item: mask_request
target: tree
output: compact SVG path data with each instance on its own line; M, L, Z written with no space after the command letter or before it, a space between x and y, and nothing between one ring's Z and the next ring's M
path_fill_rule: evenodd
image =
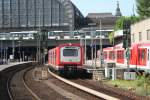
M141 20L140 19L138 16L132 16L130 17L131 23L132 24L133 24Z
M122 16L124 17L119 17L121 18L117 19L114 29L114 31L121 30L125 30L125 26L128 26L128 30L129 29L131 24L135 23L139 21L139 17L135 16L127 17ZM114 34L116 33L112 32L110 33L109 34L109 38L111 45L114 41ZM126 38L130 37L126 34L131 34L129 32L123 31L124 33L124 38L122 39L126 40ZM130 25L126 25L124 24L128 22L129 22L130 22ZM124 40L124 46L126 42ZM130 41L130 40L129 39L129 41Z
M109 39L110 43L114 45L113 42L114 44L114 32L115 31L109 33Z
M132 25L134 23L135 23L139 21L139 17L135 16L130 16L132 17L120 17L116 22L114 30L116 31L117 30L122 30L123 28L123 26L126 21L130 21Z
M117 30L122 30L123 28L123 23L125 19L125 17L120 17L116 22L114 30L116 31Z
M137 12L139 14L140 18L145 18L150 17L150 1L148 0L136 0Z

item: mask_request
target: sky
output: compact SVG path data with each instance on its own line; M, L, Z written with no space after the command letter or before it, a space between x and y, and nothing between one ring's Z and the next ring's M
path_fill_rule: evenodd
M112 13L114 16L115 14L115 13L117 5L117 0L71 0L81 12L84 16L87 16L88 13L107 13L105 12ZM134 9L135 14L136 12L136 5L135 0L118 0L120 5L120 9L122 13L123 16L131 16L133 13L133 7ZM134 8L133 6L134 4Z

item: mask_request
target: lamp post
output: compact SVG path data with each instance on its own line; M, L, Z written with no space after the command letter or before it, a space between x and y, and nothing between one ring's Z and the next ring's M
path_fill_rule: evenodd
M37 48L36 56L36 60L38 63L39 59L39 33L36 34L37 47L36 50Z
M47 39L48 35L47 37L48 31L45 29L43 29L42 32L42 40L43 52L43 64L47 63L46 62L45 58L47 53Z
M14 51L15 53L15 46L14 39L14 35L12 33L12 38L13 36L12 41L12 57L13 61L15 57Z
M82 36L81 34L80 42L80 46L83 46Z
M39 62L41 59L41 32L39 31L37 35L37 61Z
M93 26L96 26L96 23L90 23L88 24L90 27L91 39L91 53L92 63L92 67L94 62L93 59L93 36L94 38L93 31Z
M0 45L1 49L1 57L0 57L2 60L2 38L1 40L1 47Z
M95 51L95 55L94 53L95 59L94 57L95 61L95 65L94 63L95 69L97 67L96 62L96 37L95 40L95 46L94 44Z
M22 59L23 57L22 61L24 62L24 51L22 51L22 57L23 55Z
M84 35L85 41L84 45L85 43L84 47L85 45L85 55L84 53L85 65L86 63L86 31L85 33L85 37Z
M41 9L39 9L39 29L37 35L37 62L40 62L41 58Z
M21 63L21 54L20 47L21 43L20 45L21 41L18 41L19 45L19 52L18 50L19 56L19 60Z
M5 57L6 57L5 52L5 46L4 49L3 54L4 64L6 60Z
M6 64L8 61L8 57L7 59L8 53L7 54L8 50L8 47L6 47L6 55L5 60L6 58Z
M101 26L101 18L100 20L100 35L99 33L100 37L99 35L100 39L100 48L99 57L100 63L100 67L102 67L102 39Z

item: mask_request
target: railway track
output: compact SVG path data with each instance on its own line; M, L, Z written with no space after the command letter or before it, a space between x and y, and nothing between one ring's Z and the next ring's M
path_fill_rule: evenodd
M63 88L68 90L72 93L73 92L76 90L71 91L70 90L70 88L75 88L79 91L76 91L77 95L81 96L82 97L87 99L85 100L92 100L90 99L94 100L92 99L97 100L101 100L105 99L110 100L120 100L118 98L111 96L108 95L101 92L96 91L87 87L85 83L84 86L76 83L74 82L69 81L63 78L56 75L49 70L49 73L54 77L58 79L60 80L58 81L63 81L64 83L59 82L56 83L60 83L58 84L60 87L60 84L63 84L62 86L65 87ZM65 83L70 85L72 86L70 87L69 89L65 88L68 86L66 85L65 84ZM74 100L76 99L72 98L70 99L74 99Z
M101 87L106 87L100 83L96 83L96 82L90 80L74 79L70 80L73 82L68 82L68 80L66 80L61 78L53 74L49 75L49 79L48 80L44 80L38 81L34 80L33 73L33 69L29 68L20 71L13 76L11 80L9 79L7 80L10 80L7 85L10 92L9 92L11 100L52 100L75 100L105 100L103 99L112 100L119 100L117 99L126 100L143 100L140 98L133 98L135 96L132 96L132 98L126 93L126 95L123 95L110 91L114 88L108 89L104 89ZM65 84L64 81L64 80L65 80ZM70 85L67 84L69 83ZM77 87L72 87L75 86ZM4 100L6 99L1 99ZM108 88L110 88L109 86ZM55 76L57 77L54 77ZM62 81L63 80L63 83ZM81 89L83 90L80 90Z
M104 84L101 82L99 82L87 79L73 79L69 80L69 81L60 77L56 75L53 76L56 76L59 80L63 81L68 84L82 90L83 91L88 92L90 94L94 95L99 98L100 97L101 99L114 100L120 100L118 99L123 100L144 100L142 99L146 100L149 100L150 98L148 97L136 95L135 93L125 90L113 87L114 86L109 86L105 84ZM52 73L49 71L52 75L54 73Z
M10 96L11 94L10 90L9 92L10 87L9 89L11 79L14 74L26 68L27 68L32 65L36 63L30 62L28 63L24 63L17 65L15 65L9 68L3 69L5 70L0 71L0 92L1 90L0 96L0 100L12 100L12 96Z
M25 81L25 76L27 72L33 68L35 67L29 67L29 68L22 70L18 72L12 77L11 81L7 81L10 83L8 83L9 85L8 89L10 98L12 99L10 100L24 100L22 99L31 100L41 100L28 86Z
M26 82L30 89L42 100L61 100L59 99L64 100L92 100L90 99L99 100L104 100L99 98L98 98L92 95L92 96L82 91L72 87L67 84L64 84L64 82L62 82L57 79L51 75L50 75L48 80L36 81L35 82L32 76L31 78L33 70L32 72L32 70L27 73L29 74L26 74L25 79Z
M22 70L14 75L11 80L9 84L10 84L9 90L11 95L10 97L14 98L10 100L61 100L59 99L63 100L67 100L67 98L61 95L45 84L44 85L44 80L42 81L38 80L40 81L35 80L33 76L34 69L28 68L29 69Z

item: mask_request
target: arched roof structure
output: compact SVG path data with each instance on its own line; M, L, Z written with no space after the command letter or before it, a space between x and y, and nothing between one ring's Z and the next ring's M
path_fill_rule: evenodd
M84 19L83 15L81 13L75 5L69 0L0 0L0 30L3 31L10 30L8 31L32 30L36 30L41 27L48 30L74 30L81 25L80 23L82 19Z

